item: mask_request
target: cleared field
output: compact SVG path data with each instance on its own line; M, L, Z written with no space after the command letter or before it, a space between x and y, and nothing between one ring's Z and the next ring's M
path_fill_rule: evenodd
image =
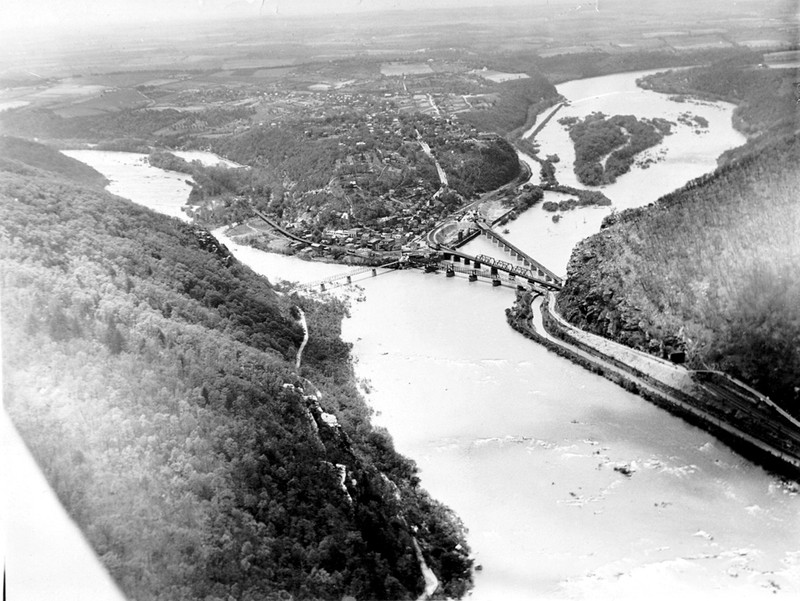
M800 61L800 51L796 50L790 51L776 52L764 55L764 60L768 65Z
M174 79L165 78L159 79L148 80L142 83L141 85L153 87L158 87L167 85L175 83L181 80L179 79Z
M426 63L406 63L390 62L381 65L381 73L386 76L393 76L412 75L427 74L434 73L430 65Z
M594 51L594 46L567 46L563 47L538 50L538 55L542 57L548 57L566 54L574 54L585 53Z
M757 39L753 40L749 40L739 41L738 43L753 49L762 49L782 47L786 45L786 41L777 39Z
M68 81L64 81L46 89L37 92L33 95L39 98L56 99L67 99L72 97L91 96L99 94L106 90L106 86L100 85L87 85Z
M675 49L682 50L694 50L716 48L726 48L731 47L731 44L725 41L719 40L718 41L700 42L694 42L696 43L689 42L677 44L672 44Z
M53 110L54 113L64 118L81 117L89 117L102 115L108 112L95 107L89 106L76 105L71 107L62 108Z
M282 67L271 67L255 70L250 77L257 79L275 79L293 72L294 67L288 66Z
M83 78L85 84L91 84L117 88L134 87L140 85L163 85L175 80L175 73L171 71L130 71L122 73L110 73L94 75L90 75Z
M480 70L472 72L487 80L497 83L501 83L509 81L529 78L529 75L525 73L511 73L489 70Z
M26 106L30 104L28 101L15 100L11 101L4 102L0 101L0 113L6 110L10 110L16 108L20 108Z
M687 36L689 35L688 31L658 31L654 32L643 33L642 37L646 39L652 38L665 37L670 37Z
M150 100L135 89L121 89L106 92L89 100L58 108L54 111L63 117L89 116L118 111L130 108L140 108L150 104Z

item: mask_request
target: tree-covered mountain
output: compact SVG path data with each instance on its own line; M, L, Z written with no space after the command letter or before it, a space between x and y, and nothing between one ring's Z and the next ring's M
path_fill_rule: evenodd
M657 355L685 349L690 366L723 370L755 387L794 414L800 416L800 246L800 204L797 193L800 188L800 134L792 133L760 140L756 150L660 199L654 206L622 212L607 219L601 232L581 242L573 253L564 290L559 294L559 308L576 325Z
M59 175L80 183L102 187L108 183L107 179L100 173L88 165L61 153L57 150L41 144L24 139L3 135L0 139L0 168L22 174L26 173L30 168L39 168Z
M368 408L354 386L348 346L338 337L344 307L281 294L236 260L207 233L5 155L0 173L0 262L5 406L58 496L129 599L267 599L416 598L425 587L415 540L425 561L441 580L440 595L461 597L469 587L471 565L462 527L456 517L419 488L414 463L397 454L387 433L370 425ZM311 334L299 371L293 364L304 332L296 318L302 309Z

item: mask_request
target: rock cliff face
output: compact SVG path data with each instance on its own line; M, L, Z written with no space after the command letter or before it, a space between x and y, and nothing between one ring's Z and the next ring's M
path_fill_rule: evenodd
M626 278L632 274L631 264L625 257L625 250L619 235L613 230L607 229L581 242L573 252L568 268L567 279L558 299L559 309L568 320L577 326L657 356L668 357L669 353L685 350L685 341L680 338L680 328L663 314L663 307L654 299L648 297L643 290L629 290L625 285Z
M559 295L558 308L572 324L661 357L684 352L690 366L722 370L748 383L795 414L800 413L800 282L797 266L800 255L800 203L796 200L800 182L800 136L793 134L758 141L755 150L664 197L650 207L617 213L606 219L599 233L581 242L573 252L564 289Z

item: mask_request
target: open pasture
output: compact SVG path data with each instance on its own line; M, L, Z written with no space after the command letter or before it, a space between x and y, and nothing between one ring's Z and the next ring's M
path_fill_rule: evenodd
M485 79L495 83L503 83L503 82L529 78L530 76L525 73L508 73L485 69L483 70L475 71L474 73Z
M89 85L77 82L73 80L63 80L56 84L45 89L37 91L32 95L38 98L42 99L65 100L74 98L94 96L101 93L108 88L102 85Z
M141 108L150 104L150 100L138 91L134 89L119 89L101 93L100 96L65 107L56 109L55 112L63 117L84 116L95 115L132 108Z
M430 74L434 71L428 63L415 63L389 62L381 65L381 73L386 76L394 76L413 75Z

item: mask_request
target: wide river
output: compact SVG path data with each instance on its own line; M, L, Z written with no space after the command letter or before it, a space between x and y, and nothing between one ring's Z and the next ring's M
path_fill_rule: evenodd
M738 456L713 437L513 332L505 323L504 310L513 303L513 290L432 274L399 272L360 281L342 333L353 344L357 376L365 381L365 393L375 412L375 422L389 429L399 450L419 463L423 486L458 513L469 530L469 541L478 565L473 600L585 599L751 599L800 598L800 496L797 489ZM718 154L744 141L731 127L731 105L676 103L635 86L636 74L623 74L561 84L558 91L572 101L558 116L582 116L595 111L672 119L686 111L708 118L709 130L699 134L683 124L652 152L663 160L646 170L637 168L604 190L618 209L642 205L714 168ZM564 273L572 245L596 230L610 208L588 208L565 213L559 224L537 206L510 224L510 239L556 271ZM91 151L70 153L100 170L114 182L114 192L160 209L154 198L140 200L145 182L163 177L137 160ZM309 281L347 270L341 266L311 263L238 246L221 236L239 259L270 278ZM554 120L536 138L546 154L559 154L558 178L572 185L571 163L574 155L563 127ZM498 255L498 249L477 239L467 250ZM613 468L630 467L630 476Z

